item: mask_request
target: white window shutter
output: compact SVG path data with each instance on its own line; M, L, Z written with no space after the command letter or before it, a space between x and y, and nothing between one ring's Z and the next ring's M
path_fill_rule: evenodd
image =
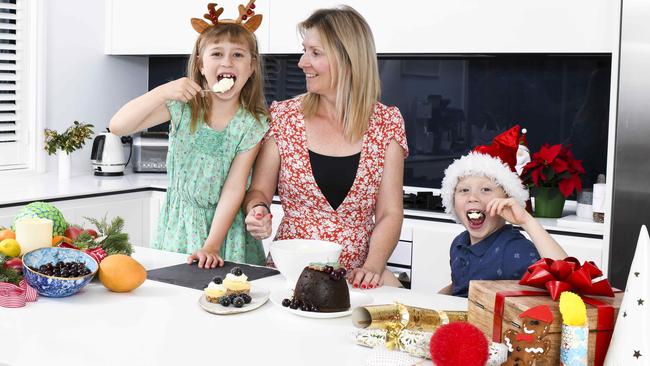
M21 6L26 0L0 0L0 170L25 167L27 160L27 150L29 146L26 122L21 111L21 97L25 94L25 90L21 90L21 78L24 65L20 63L25 45L25 33L22 29L23 16Z

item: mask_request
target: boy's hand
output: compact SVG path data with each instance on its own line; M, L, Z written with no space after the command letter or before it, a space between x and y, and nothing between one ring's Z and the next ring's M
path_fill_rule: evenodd
M205 247L191 254L188 258L187 263L191 264L196 260L199 268L213 268L220 267L224 265L224 260L218 255L219 251L215 251L207 249Z
M272 214L268 212L266 208L261 206L258 206L251 209L248 213L245 219L246 228L249 233L255 238L259 240L265 239L271 236L272 232Z
M486 205L486 214L492 216L498 215L502 217L507 221L513 224L523 226L533 217L512 198L495 198Z
M192 80L186 77L185 77L169 82L163 85L158 88L161 96L165 100L175 100L180 101L185 103L192 99L202 90L201 86Z

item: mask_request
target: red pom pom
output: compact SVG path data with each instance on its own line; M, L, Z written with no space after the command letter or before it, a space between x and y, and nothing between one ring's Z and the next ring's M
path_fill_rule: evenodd
M439 328L432 337L430 343L430 349L433 362L437 366L484 366L488 359L488 342L484 334L477 327L465 322L453 322Z

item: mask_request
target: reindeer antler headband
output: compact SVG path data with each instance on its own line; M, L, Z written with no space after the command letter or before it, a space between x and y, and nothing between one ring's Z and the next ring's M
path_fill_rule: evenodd
M210 24L202 19L194 18L191 19L192 27L199 33L203 33L210 27L228 23L233 24L239 24L247 30L252 33L260 26L262 19L262 14L255 14L255 0L250 0L246 6L238 5L239 15L237 19L217 19L223 12L223 7L216 8L217 3L209 3L207 6L209 12L204 15L205 19L209 20L213 24Z

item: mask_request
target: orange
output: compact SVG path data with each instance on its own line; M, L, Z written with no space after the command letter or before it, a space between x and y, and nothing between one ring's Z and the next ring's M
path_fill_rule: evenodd
M74 243L73 242L70 238L63 236L53 236L52 239L52 246L56 246L63 242L70 244Z
M114 254L103 259L100 264L98 273L101 283L110 290L116 292L128 292L133 290L140 286L146 279L147 275L143 266L138 262L129 256L122 254Z
M5 229L0 231L0 241L2 241L5 239L16 239L15 232L9 229Z

